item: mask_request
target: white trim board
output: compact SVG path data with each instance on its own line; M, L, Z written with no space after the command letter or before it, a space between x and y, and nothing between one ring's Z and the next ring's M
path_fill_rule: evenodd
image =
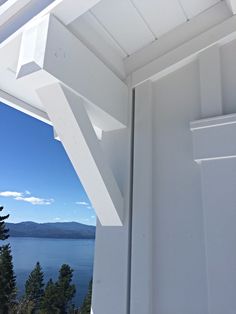
M4 91L0 89L0 102L9 106L26 114L43 122L47 124L52 125L52 124L46 112L27 103L19 99Z

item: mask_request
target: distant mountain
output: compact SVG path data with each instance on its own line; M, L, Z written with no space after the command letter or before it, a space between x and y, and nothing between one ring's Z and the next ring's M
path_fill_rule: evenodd
M95 239L95 226L86 225L75 222L68 222L46 223L38 223L27 221L28 222L14 223L6 223L6 225L10 232L9 231L10 236L15 237L24 237L47 238L54 238L75 239Z

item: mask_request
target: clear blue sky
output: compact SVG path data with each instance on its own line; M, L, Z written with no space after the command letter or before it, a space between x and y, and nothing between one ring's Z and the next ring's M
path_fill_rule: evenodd
M33 221L38 222L75 221L87 224L95 225L96 221L95 215L88 198L65 152L63 147L59 141L54 140L52 127L10 107L0 103L0 205L4 206L5 212L10 214L9 222Z

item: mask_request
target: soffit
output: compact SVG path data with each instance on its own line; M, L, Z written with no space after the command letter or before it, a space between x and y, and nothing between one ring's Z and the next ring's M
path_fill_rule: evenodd
M180 25L185 23L205 11L218 4L221 0L132 0L102 0L90 10L69 25L78 36L83 36L93 29L95 34L103 41L123 57L127 57L145 47ZM86 38L88 42L92 40L88 37Z

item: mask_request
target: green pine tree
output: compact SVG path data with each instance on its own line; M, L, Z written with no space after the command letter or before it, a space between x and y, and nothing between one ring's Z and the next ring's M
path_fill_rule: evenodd
M14 274L12 258L10 244L5 244L0 247L0 314L8 314L15 303L16 293L16 279ZM9 237L8 232L9 231L5 226L5 220L10 216L8 215L4 216L0 216L0 240L4 241ZM0 207L0 211L2 211L4 207Z
M0 240L4 240L3 241L7 239L9 237L8 232L10 231L6 228L5 224L5 220L9 218L9 215L4 215L6 216L0 216ZM4 207L0 206L0 212L4 209L2 208Z
M50 279L47 284L45 288L44 294L41 301L40 309L40 313L43 314L59 314L60 312L59 308L57 307L58 305L58 290L57 286L53 283L52 279Z
M83 302L81 309L80 314L89 314L91 313L91 309L92 293L92 279L89 284L88 291L88 292Z
M24 298L26 302L30 301L31 305L33 303L34 305L32 310L31 313L36 313L39 309L40 304L44 291L43 286L44 288L44 284L43 281L44 275L42 271L42 269L39 262L37 262L35 267L32 272L31 272L27 281L26 280L25 289L25 294Z
M33 313L34 309L35 309L35 305L33 301L28 300L24 298L22 298L17 304L15 308L14 307L12 313L23 314L29 314Z
M6 314L8 313L15 302L16 294L16 279L14 275L12 259L10 244L8 244L1 247L0 256L0 313Z
M58 299L58 303L57 307L59 308L61 314L67 313L67 310L70 304L70 302L73 298L76 292L75 284L71 284L73 275L73 271L70 267L69 265L63 264L59 272L59 276L58 280L56 284L57 290Z
M71 284L73 275L73 270L68 266L70 265L63 264L60 269L59 274L58 281L55 283L50 279L46 286L41 302L40 309L40 314L63 314L68 313L72 309L70 302L74 296L76 291L75 285Z

